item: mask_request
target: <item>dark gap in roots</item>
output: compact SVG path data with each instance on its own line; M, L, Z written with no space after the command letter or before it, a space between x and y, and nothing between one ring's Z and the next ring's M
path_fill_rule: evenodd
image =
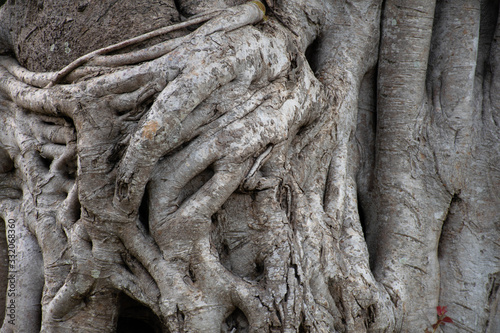
M249 323L247 318L243 312L237 307L226 319L222 326L222 333L245 333L249 332Z
M81 219L82 217L82 213L81 204L79 200L78 200L77 204L77 208L74 213L74 222L75 222Z
M281 209L285 212L289 222L292 222L290 212L292 208L291 205L291 200L292 196L290 187L286 184L280 183L279 190L280 190L279 195L279 201Z
M139 209L139 220L141 224L144 228L147 233L149 233L149 197L147 189L145 190Z
M367 235L366 237L367 231L367 225L368 223L365 211L362 204L361 203L361 199L358 191L357 198L358 212L360 221L362 228L365 241L367 240Z
M217 212L211 216L211 233L210 238L211 244L213 244L217 250L221 264L229 270L229 267L227 267L227 258L223 258L224 256L224 249L223 245L224 241L222 237L222 225L219 220L219 216Z
M232 271L233 266L232 268L230 257L230 249L226 239L224 239L219 245L218 249L220 261L223 266L230 271Z
M225 240L222 244L222 247L221 256L226 257L228 257L230 254L230 250L229 246Z
M265 270L265 266L263 262L258 261L256 262L255 263L255 272L256 280L261 280L259 279L263 277Z
M359 169L356 176L357 183L364 187L360 189L365 193L374 191L375 174L376 146L377 114L377 84L378 66L375 66L366 72L361 82L359 90L358 112L356 132L356 141L359 153Z
M183 312L177 307L177 319L178 319L180 323L184 323L185 319L185 316Z
M220 220L220 216L219 213L216 213L211 216L212 224L211 236L210 240L213 245L216 249L219 256L219 261L227 270L232 271L232 267L230 257L231 253L230 252L230 248L228 244L228 240L224 238L224 233L223 229L224 227Z
M332 159L330 156L328 164L328 167L326 171L326 175L324 184L323 188L323 192L322 203L321 201L322 206L325 211L329 208L327 208L329 202L333 199L332 196L332 189L331 191L332 185L331 186L332 178L332 171L333 173L332 164Z
M451 204L458 204L462 202L462 199L460 197L460 193L461 195L460 190L459 192L454 194L451 201Z
M66 122L69 127L75 128L75 126L72 118L67 116L62 116L62 117Z
M199 4L203 4L201 1L197 0L174 0L174 3L177 10L180 15L186 18L188 18L197 14L200 14L200 11L203 11L203 7L200 8ZM193 25L186 28L188 30L193 31L200 26L202 25L200 24L195 24L197 25ZM214 10L218 8L213 8Z
M180 5L181 0L174 0L174 4L176 9L180 15L185 16L186 16L183 10L182 11L181 3Z
M304 134L305 132L306 134L306 132L309 127L306 125L302 125L304 126L301 126L298 130L296 134L296 136L300 136Z
M7 151L0 147L0 179L4 177L6 178L10 177L14 178L16 171L14 164ZM13 199L20 199L22 196L22 190L20 187L21 184L15 186L9 185L0 187L0 199L6 198Z
M311 69L315 74L318 68L318 58L317 58L319 46L319 38L316 38L307 48L305 53L306 59L308 62Z
M197 280L193 269L190 264L188 272L189 276L189 277L194 284Z
M447 230L449 227L449 223L450 217L454 214L457 207L461 205L462 201L460 197L460 190L453 195L449 206L447 214L444 220L441 228L441 232L438 245L438 258L440 261L443 257L442 251L443 249L443 245L449 241L449 236Z
M290 68L293 72L298 66L297 57L293 57L292 59L291 57L290 64Z
M298 333L307 333L311 332L311 330L310 326L306 324L305 319L305 317L303 313L301 313L301 319L300 324L298 328Z
M345 332L347 323L345 316L346 311L344 305L342 298L343 289L339 281L336 281L330 278L328 282L328 287L330 294L332 297L339 314L334 320L334 326L337 331L341 332Z
M484 67L486 64L486 70L490 69L489 64L491 45L494 41L495 37L495 32L498 20L499 4L500 0L490 0L488 1L481 1L481 7L480 26L478 48L476 72L476 76L480 77L484 77L485 73L485 69Z
M297 264L293 263L289 264L289 267L293 269L294 269L294 274L296 279L299 284L302 284L301 278L299 274L299 270Z
M498 302L497 300L500 296L500 272L496 272L495 274L489 274L488 288L489 292L488 297L488 304L490 309L494 309L497 306ZM485 325L486 328L489 325Z
M81 205L80 201L76 198L70 198L66 197L66 200L70 200L68 210L68 214L64 214L69 221L68 222L74 223L79 220L80 220L82 212ZM67 234L65 235L69 238Z
M44 163L49 169L50 165L54 170L56 170L60 173L64 174L65 177L70 180L75 180L77 172L77 160L75 155L66 155L66 156L59 158L55 160L47 159Z
M51 165L53 161L53 159L45 157L41 155L40 156L40 160L45 168L48 170L49 170Z
M8 246L6 237L5 226L5 221L0 218L0 322L3 322L5 314L6 295L7 291L8 281L7 279L8 275Z
M204 185L211 179L214 173L210 165L208 168L201 172L190 180L181 190L179 194L178 199L179 200L178 205L181 206L184 201L188 199L194 194L198 192L201 188Z
M251 199L253 200L251 201L256 201L257 199L257 193L258 191L256 190L254 190L247 193L249 194Z
M212 233L216 231L220 228L220 224L219 222L217 213L216 213L211 216L212 227L211 231Z
M178 146L167 151L160 159L160 161L166 158L174 155L178 152L179 152L183 150L192 143L198 138L198 135L196 135L188 141L183 143Z
M375 322L376 314L376 310L374 306L375 305L370 305L366 310L367 314L365 322L365 327L368 328Z
M0 174L4 173L8 173L14 169L14 163L6 149L5 149L0 146Z
M111 154L108 156L107 161L111 164L115 164L119 161L120 161L123 156L125 149L128 145L128 141L126 142L121 141L113 145L111 149Z
M118 320L116 333L135 333L139 332L144 333L162 333L162 324L158 317L147 307L129 297L121 293L119 302L120 310L120 314Z
M128 264L123 264L122 266L128 273L133 274L134 274L134 273L131 268Z

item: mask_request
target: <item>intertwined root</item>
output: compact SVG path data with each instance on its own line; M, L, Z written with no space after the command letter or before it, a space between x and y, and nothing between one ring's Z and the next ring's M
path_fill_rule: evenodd
M29 222L43 249L49 249L54 241L53 234L61 236L60 257L52 253L50 265L65 267L57 280L46 282L42 330L57 331L61 320L76 327L82 313L100 314L100 320L117 315L111 310L100 312L96 295L111 295L106 306L116 309L116 292L122 292L151 309L171 332L190 331L220 332L224 321L232 313L243 312L253 332L264 332L274 325L297 331L304 322L326 330L342 320L338 303L353 312L367 310L375 299L355 294L351 276L337 270L350 258L338 258L326 250L340 238L338 228L331 234L332 218L326 214L317 194L309 192L295 177L288 162L301 156L328 157L333 144L313 152L315 136L330 135L335 131L322 125L324 120L332 126L335 113L322 107L323 89L298 50L298 40L273 19L259 29L249 26L263 19L264 11L259 1L197 17L180 25L165 28L85 55L57 73L30 73L9 58L0 58L0 90L20 109L10 116L28 132L12 134L23 152L24 171L49 175L51 187L60 189L58 211L50 212L52 219L33 219ZM237 190L255 192L261 206L265 239L255 238L255 246L261 253L250 260L249 266L264 266L258 280L243 274L236 276L224 266L211 238L214 217ZM140 50L127 53L107 54L177 28L210 20L192 33ZM342 299L333 299L329 294L332 283L350 290ZM380 289L370 279L366 262L360 270L367 274L371 291ZM326 175L310 175L297 169L307 177L319 177L313 182L326 183ZM307 225L311 218L319 223L323 230L313 230ZM328 273L323 277L315 266L319 260ZM265 163L272 163L274 172L260 172ZM51 161L48 167L38 163L35 169L30 165L44 159ZM300 131L305 146L294 146ZM292 214L292 210L315 212L311 215ZM41 179L32 175L33 184L41 184ZM315 121L317 128L303 130ZM317 173L328 172L328 163ZM305 248L310 251L306 259L301 251ZM322 304L306 310L306 304ZM316 321L315 316L334 320ZM36 201L29 204L38 209Z
M173 330L177 327L218 330L224 318L237 306L245 312L255 330L263 329L268 325L267 312L259 300L264 291L255 285L235 277L221 265L210 249L210 218L247 177L254 174L262 164L261 153L269 154L273 146L282 142L308 119L307 114L315 102L301 100L300 89L319 89L312 74L300 68L301 84L289 90L285 83L291 58L296 56L282 40L246 26L258 22L264 15L263 6L253 2L217 13L213 13L96 51L80 58L57 73L30 73L9 58L1 58L2 81L0 89L19 107L32 112L19 111L34 121L30 125L25 119L22 128L31 128L25 139L17 135L21 148L30 153L24 157L29 167L38 156L51 161L48 172L54 180L70 179L63 187L61 209L54 219L47 222L47 230L63 230L67 235L64 247L71 247L71 270L55 294L47 294L44 309L44 327L50 331L52 321L71 320L89 294L114 288L122 290L157 313ZM150 235L136 224L140 204L148 181L165 196L161 204L169 214L156 216L157 209L151 209ZM139 51L114 55L106 54L178 28L212 19L189 35ZM191 180L209 168L214 174L187 198L182 191ZM44 248L51 247L45 233L33 222L33 230ZM187 264L178 265L175 254L186 252ZM72 180L74 167L75 153L78 158L77 184ZM185 276L191 269L197 281L186 282ZM151 176L163 156L160 176ZM179 323L178 311L185 312L186 318ZM233 102L223 101L224 96L233 94ZM274 23L278 35L287 33ZM120 161L117 170L109 163L113 161ZM122 253L122 258L102 254ZM214 292L222 285L224 293ZM122 268L125 262L131 271Z

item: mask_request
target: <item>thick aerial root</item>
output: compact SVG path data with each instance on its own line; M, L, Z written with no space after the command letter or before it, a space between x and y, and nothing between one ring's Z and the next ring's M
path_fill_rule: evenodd
M233 274L223 267L211 251L209 239L206 234L195 242L187 240L192 246L192 251L186 271L180 271L178 276L184 276L181 282L190 287L191 292L187 293L175 288L167 288L162 295L162 311L171 332L192 331L204 331L209 332L220 331L223 321L236 307L242 310L248 317L254 332L265 331L268 326L268 309L260 303L264 293L256 284L247 282ZM178 268L185 266L181 264Z
M8 72L4 67L0 66L0 91L4 93L11 100L18 106L36 113L46 115L59 117L65 115L70 116L69 110L73 108L68 103L68 97L62 90L45 90L33 87L20 81Z
M214 291L219 294L221 298L229 298L231 304L239 308L244 312L248 319L253 332L259 332L266 331L270 324L270 315L267 307L263 305L263 301L265 292L261 287L253 283L247 282L233 274L221 265L220 261L211 253L210 244L208 238L198 241L195 247L195 252L198 255L192 260L195 262L194 267L196 276L198 276L200 286L203 290Z
M143 194L135 192L139 195L133 195L128 191L143 186L148 179L152 168L162 154L175 147L164 146L173 132L180 128L180 124L189 113L204 99L220 85L228 82L234 78L234 72L223 64L209 66L215 71L221 73L219 78L214 78L212 74L207 73L200 78L197 74L188 74L183 76L167 86L162 92L146 116L141 127L133 137L121 164L116 186L115 205L124 211L135 208Z
M49 142L56 144L62 145L67 144L71 141L76 140L74 129L68 126L62 126L54 124L46 123L46 120L39 119L40 121L32 125L31 129L35 137L38 141L46 143Z
M89 241L89 237L82 225L76 224L71 234L71 241L73 260L73 264L72 269L65 283L46 308L45 313L50 318L57 320L62 320L73 311L81 304L84 297L88 292L92 286L95 280L93 272L95 265L92 260L91 247Z
M189 181L210 167L215 173L224 172L226 167L232 164L237 165L249 159L253 159L254 155L257 159L253 164L257 163L257 169L260 164L258 156L267 150L269 144L277 144L286 139L288 128L297 117L293 112L287 113L286 110L291 110L286 107L276 110L276 105L280 105L286 100L287 94L280 93L277 84L275 94L258 107L253 99L241 104L241 108L238 112L245 115L241 120L229 122L224 121L221 116L218 120L218 125L226 125L218 130L208 131L193 141L181 151L166 159L160 165L164 165L157 171L162 174L161 179L157 181L159 187L169 189L153 197L161 198L161 204L164 209L162 213L165 217L176 210L182 201L181 191L185 188ZM201 188L208 198L215 198L209 194L218 186L211 180ZM247 170L241 175L240 182L251 172L255 174L256 170ZM244 110L245 106L253 111ZM218 209L214 209L208 216ZM300 126L299 123L292 126ZM230 120L232 115L228 114ZM159 221L163 219L158 216ZM284 124L278 127L277 124Z
M192 34L166 41L140 50L123 54L100 56L95 57L89 61L89 66L101 66L114 67L137 64L138 63L155 59L160 57L172 51L184 43L189 41L193 36Z
M78 198L78 188L76 182L69 191L66 199L62 203L61 208L57 212L56 219L57 223L61 226L66 233L66 236L69 237L68 234L73 224L79 219L80 215L80 204Z
M239 186L252 169L252 165L257 163L256 170L260 166L258 154L254 162L252 154L268 152L267 143L285 141L289 129L295 126L300 127L307 118L305 115L313 103L292 98L288 100L278 93L246 114L244 118L231 122L208 137L203 135L177 153L165 159L165 168L155 174L155 179L160 176L163 182L151 184L148 194L152 205L160 205L166 209L161 212L155 211L149 218L151 233L162 250L164 258L173 261L177 258L189 258L190 264L180 265L179 269L187 270L190 265L194 272L194 286L200 290L203 298L210 299L210 291L215 290L213 285L224 286L224 292L218 296L223 304L230 304L241 309L247 316L253 331L257 332L268 329L272 317L269 313L271 305L263 305L266 292L255 286L242 280L226 270L210 251L209 240L205 239L211 224L210 218ZM181 192L188 182L210 166L214 174L206 181L187 200L179 201ZM277 113L281 114L283 127L272 122ZM202 313L191 313L193 323L198 319L203 317ZM302 106L303 114L293 112L297 104ZM308 85L295 87L298 89L319 89ZM204 301L192 309L205 308ZM214 315L221 313L212 308ZM187 228L191 231L187 234L183 231ZM162 202L155 204L156 197ZM173 302L166 297L165 302ZM182 308L189 313L190 308ZM253 108L252 102L247 105ZM187 294L188 300L193 298ZM280 325L277 321L272 325Z
M249 161L242 163L232 163L223 160L216 163L215 168L215 174L194 194L188 199L175 211L168 210L152 216L151 223L152 233L157 242L165 253L168 253L170 248L176 244L187 241L182 235L182 230L186 228L186 222L190 225L193 233L197 234L199 233L203 234L206 230L206 222L220 207L237 188L243 179L250 165ZM163 194L171 183L167 182L160 188L161 192L152 192ZM200 237L189 233L189 238Z
M8 272L5 272L5 278L8 278L8 287L4 291L6 294L4 299L5 305L5 315L1 324L0 332L5 333L21 332L26 333L34 333L39 332L40 300L44 282L43 277L39 272L43 269L42 258L36 238L26 229L24 213L18 200L1 200L0 209L1 222L5 224L5 234L12 235L16 238L7 237L15 240L9 248L8 253L16 259L14 260L10 257L9 264L3 267L8 268ZM13 235L12 230L16 230Z
M184 275L176 269L174 265L163 258L163 254L154 241L149 235L145 235L141 230L134 225L126 224L120 224L115 231L119 236L125 246L133 257L135 257L146 271L142 271L139 265L129 266L133 272L142 281L147 280L151 283L155 283L162 293L161 298L165 297L166 301L160 300L159 305L162 316L175 312L175 305L185 296L190 295L196 299L199 296L193 295L193 289L188 286L184 281ZM126 263L135 265L127 259L126 259ZM148 275L152 277L153 281L149 281ZM152 294L146 290L144 292L150 295ZM154 286L150 287L154 290ZM174 295L171 291L175 291Z
M182 131L181 123L191 115L196 107L218 88L227 84L236 77L236 69L247 64L245 77L240 78L243 84L259 78L268 70L276 75L282 75L287 68L288 60L286 46L276 42L272 47L269 39L261 35L261 40L257 37L258 32L253 32L252 39L257 43L263 44L267 50L265 54L248 47L246 43L240 44L236 50L232 47L226 49L220 60L221 54L212 51L207 54L203 51L196 54L189 60L188 64L196 63L200 61L209 63L202 72L198 73L193 69L185 70L186 74L181 74L164 89L145 117L142 125L133 136L125 154L118 173L114 206L127 213L137 208L143 193L139 191L129 192L133 188L142 188L148 180L153 167L160 157L177 146L180 142L172 142L171 138L182 136L178 131ZM224 45L231 45L235 42L222 35L212 35L209 44ZM267 68L261 64L271 64L271 68ZM276 62L270 58L285 59Z
M99 112L122 113L135 109L139 105L152 97L164 88L167 82L174 79L179 74L179 69L171 66L165 70L161 63L151 62L125 70L121 70L94 78L82 82L69 85L58 85L48 89L38 88L25 83L21 79L14 76L4 67L0 65L0 90L19 107L49 118L43 120L50 123L55 119L62 119L61 116L67 116L74 119L78 116L84 116L88 113L94 112L97 107ZM168 56L164 61L168 63L178 63L178 56Z
M10 74L20 81L26 84L37 87L43 87L50 83L55 73L51 72L42 73L38 73L32 72L23 67L13 58L9 56L0 56L0 66L4 67Z

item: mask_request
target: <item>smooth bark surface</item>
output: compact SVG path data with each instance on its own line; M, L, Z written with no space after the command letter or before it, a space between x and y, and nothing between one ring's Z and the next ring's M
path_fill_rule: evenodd
M277 0L271 1L205 0L111 1L9 0L0 7L0 277L1 333L20 332L416 332L498 332L500 328L500 98L499 2L463 0ZM446 307L453 322L435 329L437 305Z

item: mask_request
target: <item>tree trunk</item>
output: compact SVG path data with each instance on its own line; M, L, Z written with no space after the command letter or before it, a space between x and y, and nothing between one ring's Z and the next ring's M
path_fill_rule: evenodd
M439 332L500 332L500 101L495 92L500 89L499 2L463 0L257 1L230 0L80 1L69 4L58 0L9 0L0 7L0 213L2 225L0 264L2 332Z

